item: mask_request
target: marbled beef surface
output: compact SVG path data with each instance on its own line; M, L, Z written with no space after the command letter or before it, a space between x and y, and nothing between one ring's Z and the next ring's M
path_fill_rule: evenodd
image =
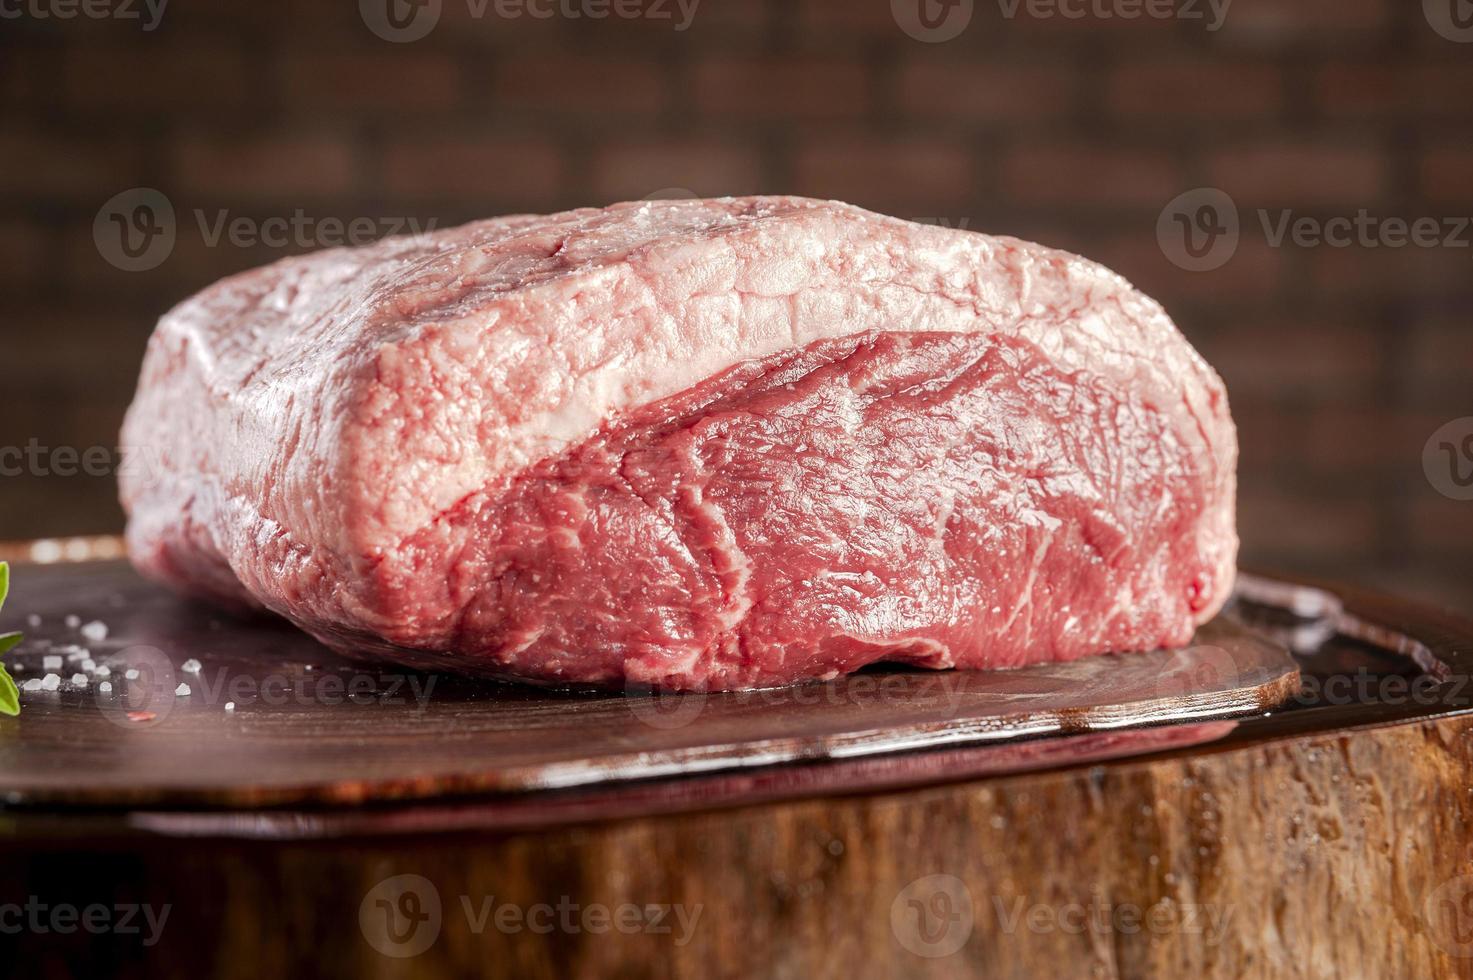
M1157 305L1096 263L1029 243L908 223L840 204L791 197L652 202L483 221L446 231L285 260L217 283L167 314L152 339L122 440L152 461L121 479L131 558L144 573L190 593L273 609L342 651L543 682L738 688L833 676L881 659L939 667L1001 667L1182 643L1223 604L1233 578L1236 439L1222 384Z

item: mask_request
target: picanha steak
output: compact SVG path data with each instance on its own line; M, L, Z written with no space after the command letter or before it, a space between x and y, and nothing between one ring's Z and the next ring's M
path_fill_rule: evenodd
M221 281L166 314L152 337L122 440L151 458L121 481L131 559L142 572L186 592L276 611L342 652L541 682L733 689L831 677L883 659L931 667L996 668L1181 644L1225 602L1234 574L1236 437L1222 383L1155 303L1112 272L1079 257L1021 241L913 224L831 201L760 197L645 203L480 221L456 229L292 258Z

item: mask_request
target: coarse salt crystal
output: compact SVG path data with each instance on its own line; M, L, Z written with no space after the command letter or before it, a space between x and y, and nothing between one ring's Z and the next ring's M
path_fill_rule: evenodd
M37 691L42 689L42 680L39 678L30 678L23 683L22 689L29 692Z
M106 694L111 692L112 686L109 681L102 681L99 685L98 690L102 693Z
M74 686L84 687L88 685L88 679L85 674L79 672L72 675L71 682Z
M61 679L56 673L49 673L41 680L41 689L47 691L55 691L60 687Z
M202 668L202 664L196 658L189 658L181 665L181 669L186 672L195 673L199 673Z
M74 650L67 654L67 660L74 663L88 659L88 653L84 650Z
M176 696L188 696L191 694L191 690L188 684L182 682L176 687L175 692Z
M81 622L79 616L72 614L65 617L64 622L65 626L70 629L75 629L79 627Z
M228 712L232 712L236 709L236 705L234 701L228 701L224 706L224 710Z
M96 667L95 672L96 676L100 678L109 677L111 673L110 669L106 664Z
M92 642L102 642L108 637L109 630L106 624L100 621L92 621L81 627L81 632L84 638Z
M139 669L131 668L125 671L125 679L130 680L136 680L140 675Z
M92 657L86 657L81 662L81 666L84 671L93 671L97 669L97 666Z
M62 666L62 660L61 656L49 655L43 658L43 668L47 670L59 670Z

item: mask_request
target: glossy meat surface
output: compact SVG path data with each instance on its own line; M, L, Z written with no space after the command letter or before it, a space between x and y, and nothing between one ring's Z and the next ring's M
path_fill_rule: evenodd
M123 443L152 450L157 481L124 480L131 557L144 572L191 592L273 608L336 647L409 661L549 682L643 683L729 689L834 675L883 658L936 666L993 667L1184 642L1222 603L1233 578L1235 437L1221 384L1155 304L1094 263L1027 243L914 225L827 201L754 198L643 204L477 223L433 235L291 259L217 284L166 315L152 341Z

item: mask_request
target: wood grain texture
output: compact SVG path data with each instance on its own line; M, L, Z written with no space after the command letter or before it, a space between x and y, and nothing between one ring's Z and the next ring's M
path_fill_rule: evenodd
M1429 722L985 781L897 794L790 802L717 813L638 819L536 833L277 843L160 841L115 849L98 840L60 855L5 844L5 893L57 895L60 880L83 901L116 894L175 906L161 942L149 951L111 936L82 946L75 937L23 935L17 954L33 964L53 955L83 976L106 964L148 976L841 977L1467 977L1470 918L1466 905L1436 908L1438 889L1473 871L1468 854L1473 725L1462 715ZM700 916L686 934L607 933L474 930L459 897L478 910L487 899L526 908L566 898L580 906L679 905ZM442 908L439 934L424 953L402 960L377 953L360 926L359 910L378 882L405 873L431 881ZM956 953L928 959L906 924L892 928L892 907L910 883L936 874L959 878L970 898L969 929ZM1066 931L1072 907L1094 903L1164 910L1161 928ZM1215 909L1221 929L1198 928L1187 907ZM1030 919L1009 930L1019 900Z

